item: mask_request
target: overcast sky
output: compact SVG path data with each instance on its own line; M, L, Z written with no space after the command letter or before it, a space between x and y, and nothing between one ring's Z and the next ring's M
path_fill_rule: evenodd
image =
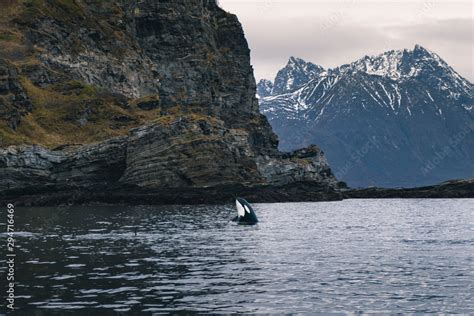
M372 1L360 0L333 0L329 1L313 0L220 0L221 7L230 12L237 14L242 24L252 52L252 61L257 79L265 78L273 80L276 72L284 66L290 56L300 57L327 68L334 67L351 62L364 56L378 54L391 49L413 48L416 43L435 52L448 62L456 71L473 83L474 79L473 60L473 6L471 1L425 0Z

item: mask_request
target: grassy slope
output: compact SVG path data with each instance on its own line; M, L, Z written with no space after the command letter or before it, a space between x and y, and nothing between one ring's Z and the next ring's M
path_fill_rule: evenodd
M6 146L16 144L40 144L51 148L63 144L85 144L125 134L132 128L154 120L161 121L171 120L170 115L177 115L176 110L174 114L167 113L163 115L159 109L143 111L137 105L141 100L125 100L121 97L107 92L79 81L71 80L43 88L34 85L23 70L40 62L36 57L40 51L38 47L29 47L26 43L22 30L15 26L14 19L24 20L37 18L45 15L58 19L63 19L65 23L79 23L96 28L111 36L123 36L112 29L106 24L95 21L86 15L82 7L73 0L4 0L8 3L0 12L0 58L4 58L17 67L21 78L20 82L33 104L34 111L23 117L19 127L15 130L9 128L7 122L0 119L0 146ZM145 101L155 97L146 97Z

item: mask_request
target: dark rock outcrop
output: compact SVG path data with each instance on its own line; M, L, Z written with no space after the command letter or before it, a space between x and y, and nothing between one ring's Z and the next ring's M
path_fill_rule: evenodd
M41 66L23 75L34 85L48 90L63 81L62 77L81 81L112 94L118 103L116 95L124 95L129 99L121 105L125 111L134 106L148 113L140 115L150 118L147 124L129 131L126 135L83 146L63 147L51 151L40 146L12 146L0 150L0 200L35 205L100 202L115 203L204 203L227 202L237 195L243 195L254 201L332 200L341 198L337 182L320 150L314 146L292 153L283 154L277 150L278 140L264 116L259 113L258 101L255 96L256 86L249 55L249 49L237 17L220 9L214 0L151 1L75 1L67 4L53 0L33 1L17 23L32 46L39 47L36 54ZM100 99L81 113L77 124L92 125L91 110L101 106ZM127 121L129 116L116 114L118 122ZM62 104L58 106L50 111L61 110ZM83 91L91 88L80 86Z
M49 204L64 203L113 202L112 196L119 202L134 201L138 203L212 203L228 201L237 194L245 194L257 201L318 200L339 199L338 185L319 149L315 146L287 154L261 155L250 144L248 131L240 129L228 129L220 120L183 116L174 121L157 123L132 130L129 136L109 140L102 143L75 148L51 151L38 146L9 147L0 151L0 200L14 200L21 204Z
M14 130L20 122L21 117L32 111L32 104L20 83L18 73L15 67L6 60L0 58L0 119L7 122L8 126ZM0 141L0 147L2 144L1 139Z

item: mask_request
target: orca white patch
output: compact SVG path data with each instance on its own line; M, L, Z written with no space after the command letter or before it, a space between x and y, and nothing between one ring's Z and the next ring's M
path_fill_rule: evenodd
M238 216L240 217L244 217L245 215L246 210L245 210L243 205L238 201L236 199L236 207L238 212Z

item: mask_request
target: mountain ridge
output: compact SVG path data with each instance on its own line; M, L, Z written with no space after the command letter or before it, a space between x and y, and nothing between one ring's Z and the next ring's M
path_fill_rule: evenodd
M307 67L313 67L319 70L316 75L329 76L343 75L350 72L359 71L364 72L369 75L374 75L386 77L393 79L407 78L419 75L423 69L418 69L411 67L408 72L406 67L413 63L420 64L417 59L427 58L436 61L442 67L449 72L450 75L461 81L461 86L467 90L473 88L464 83L469 81L461 76L440 57L435 53L418 44L412 50L408 49L390 50L377 55L367 55L351 63L332 68L326 69L318 65L293 56L290 57L286 66L277 72L276 78L272 81L267 79L261 79L259 83L274 85L275 81L283 81L285 78L279 78L289 71L286 69L294 65L298 65L298 71ZM266 96L282 94L294 91L306 84L311 80L318 79L317 76L310 78L314 72L305 71L304 74L309 79L292 89L288 89L284 91L281 89L273 90ZM407 59L415 57L415 60L408 61ZM290 70L290 73L294 71Z
M351 63L325 70L293 91L282 93L269 92L267 96L260 98L261 110L269 119L272 126L280 138L280 149L289 150L312 143L318 143L328 156L329 161L340 178L355 186L411 186L432 184L453 178L461 178L474 169L472 146L473 112L473 85L461 76L436 54L417 44L414 49L393 50L374 56L366 56ZM446 157L437 165L438 177L432 169L427 176L421 171L439 152L443 152L447 145L455 156L455 164L463 167L448 166ZM373 139L378 137L377 145L364 155L361 162L352 158L358 149L368 144L374 144ZM397 172L387 175L384 166L391 170L399 162L409 169L409 175ZM458 134L463 138L459 145L450 145ZM381 156L398 156L400 160L385 158ZM288 65L277 74L277 78L285 78L281 73ZM433 148L423 144L431 144Z

